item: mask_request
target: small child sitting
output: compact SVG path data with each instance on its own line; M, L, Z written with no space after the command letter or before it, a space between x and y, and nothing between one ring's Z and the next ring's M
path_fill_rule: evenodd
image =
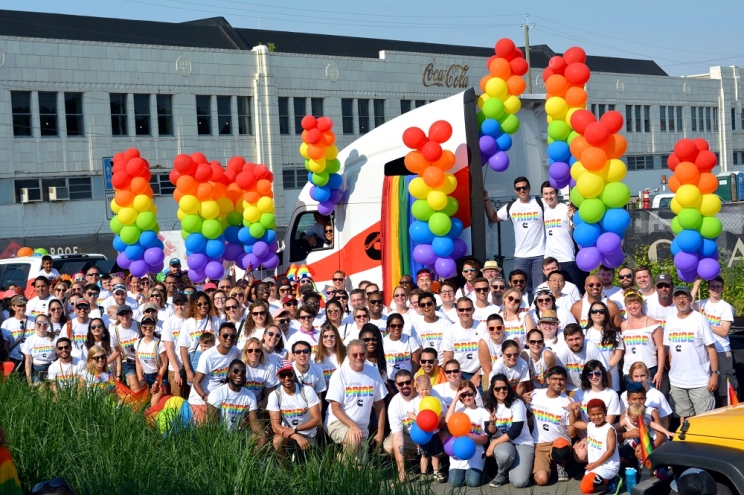
M422 477L426 476L428 469L428 462L430 456L432 460L432 479L440 484L446 482L446 476L440 472L441 461L440 460L445 454L439 431L439 429L435 429L432 438L428 443L418 446L421 454L420 465L421 473ZM409 419L415 420L418 413L422 399L431 396L431 383L430 379L426 374L415 378L415 386L418 395L410 401L408 415ZM444 413L445 407L440 398L441 411ZM444 415L440 413L440 422Z
M619 421L615 427L623 441L623 445L619 449L621 459L623 466L637 467L641 456L638 424L641 417L648 430L654 449L663 444L667 437L671 438L674 435L661 425L661 420L657 410L652 407L645 407L646 391L640 384L631 383L627 394L628 409L621 414Z

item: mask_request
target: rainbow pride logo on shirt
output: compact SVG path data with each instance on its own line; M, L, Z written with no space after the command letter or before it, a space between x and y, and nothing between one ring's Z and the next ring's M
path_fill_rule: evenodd
M324 369L322 370L323 376L327 383L330 379L330 378L335 371L336 369L334 368L332 369Z
M580 363L574 362L572 363L568 363L566 364L566 368L569 373L573 372L574 373L581 373L582 369L582 365Z
M648 345L648 338L645 334L641 336L624 336L623 339L626 346L644 346Z
M141 360L148 361L155 361L155 353L153 352L148 352L138 351L139 356Z
M82 347L85 343L87 339L87 333L85 334L74 334L71 339L73 344L77 347L83 348Z
M532 408L534 416L540 421L546 423L550 423L556 425L560 425L563 417L549 412L533 406Z
M599 440L597 440L591 437L587 437L587 443L590 448L592 448L600 450L604 450L603 447L603 442Z
M257 391L263 388L264 382L252 381L247 381L244 386L244 388L246 388L251 391Z
M307 412L307 408L298 408L300 409L294 408L296 409L281 409L282 414L288 418L289 419L296 419L301 417Z
M510 428L512 423L512 418L508 417L509 418L497 418L495 422L495 426L499 429L506 430Z
M668 335L669 343L690 343L694 342L695 333L691 332L673 332Z
M124 340L123 339L120 343L124 350L128 352L134 353L134 346L138 338L134 337L135 338Z
M588 323L588 319L586 317L582 317L580 321L580 326L583 328L585 328Z
M483 427L483 425L471 422L471 425L470 434L482 436L484 434Z
M411 357L409 353L385 353L385 359L389 364L394 365L397 363L401 363L409 361Z
M513 327L508 326L505 328L506 338L511 340L514 336L519 335L524 335L525 331L525 329L524 324L520 324L519 326L511 326Z
M599 342L601 343L597 343L597 346L601 352L608 352L613 350L615 349L615 345L611 344L606 344Z
M545 223L545 228L550 229L556 228L560 228L561 226L561 220L559 219L546 219L544 223Z
M50 353L53 351L54 347L51 345L36 345L38 346L34 346L34 352L37 353Z
M478 342L459 342L454 344L454 352L476 352L478 349Z
M29 337L35 333L35 331L33 328L27 329L24 332L24 329L19 328L11 331L11 335L13 339L13 340L17 340L21 338L28 337Z
M663 331L666 327L666 320L660 319L657 318L658 321Z
M408 417L404 418L406 419L403 419L402 423L405 428L410 430L414 422L414 420Z
M519 222L528 221L538 221L538 212L534 212L515 212L511 213L511 218L512 216L513 221Z
M721 317L706 313L704 309L700 312L708 319L709 324L712 326L721 326L722 319Z
M441 333L428 333L426 334L421 334L420 336L420 340L424 341L429 342L431 346L437 345L433 342L441 342L442 340L443 334Z
M223 402L221 406L221 411L227 414L242 414L249 408L249 404L240 404L225 402Z
M361 398L374 396L374 386L359 386L353 387L345 387L345 397L356 397Z
M625 309L621 309L620 313L622 321L627 319L627 311Z
M223 379L227 377L228 367L230 366L226 366L212 370L212 374L215 378L219 379Z

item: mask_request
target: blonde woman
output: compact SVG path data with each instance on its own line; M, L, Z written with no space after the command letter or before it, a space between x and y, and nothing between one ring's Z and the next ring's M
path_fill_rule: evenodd
M255 337L251 337L246 342L242 354L242 359L246 366L246 382L245 387L249 389L254 395L261 409L265 409L265 404L269 394L274 390L279 383L276 374L276 368L267 358L261 341Z
M239 349L243 348L248 338L255 337L260 340L267 326L273 323L267 303L263 300L259 300L250 304L249 308L247 312L244 327L239 337L238 346Z
M321 328L321 342L315 355L314 361L322 370L327 387L331 376L335 370L339 368L344 361L346 356L346 349L339 333L335 326L327 321Z
M94 346L89 351L84 370L80 371L79 380L81 389L88 389L99 390L109 394L115 394L115 384L113 378L108 371L107 360L107 356L103 348L99 346Z
M503 297L504 304L501 313L505 328L505 336L507 340L515 340L523 347L527 332L535 328L534 323L528 313L520 311L523 295L518 289L510 288L505 291Z
M45 314L39 314L34 323L35 333L27 338L21 347L22 354L25 356L25 370L28 384L36 386L45 382L48 370L51 363L56 360L55 345L54 347L55 339L50 327L51 323L49 317Z

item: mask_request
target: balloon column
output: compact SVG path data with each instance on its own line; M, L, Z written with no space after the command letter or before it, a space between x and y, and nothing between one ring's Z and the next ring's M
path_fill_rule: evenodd
M550 163L549 174L549 179L552 186L558 190L571 184L570 166L578 159L571 157L570 144L578 135L571 125L571 117L577 110L586 108L587 94L584 88L590 77L590 71L585 64L586 56L584 50L578 47L571 47L561 56L552 57L542 75L546 90L546 100L545 109L547 114L548 128L548 154Z
M429 396L422 399L419 408L419 412L416 416L415 422L411 427L409 432L412 440L419 445L427 444L431 439L439 424L439 419L442 412L442 405L439 399L433 396Z
M475 443L468 435L471 431L472 426L469 416L463 412L456 412L450 418L447 423L448 429L452 436L444 445L445 452L449 455L457 458L461 460L467 460L471 458L475 455L476 447Z
M403 141L406 146L413 149L406 156L404 162L407 169L419 176L410 181L408 191L416 199L411 206L411 212L416 221L410 224L409 235L416 245L413 251L413 257L419 263L430 266L442 279L456 275L456 260L464 255L467 249L465 242L458 238L463 230L463 224L459 219L453 218L459 207L457 200L451 196L457 186L457 178L451 173L446 173L455 165L455 154L448 150L443 150L441 144L449 140L452 134L452 126L447 122L443 120L432 123L428 138L421 128L414 127L408 128L403 134Z
M709 150L708 144L704 139L698 138L694 140L685 138L677 142L667 162L673 173L669 181L669 187L675 194L670 206L676 215L671 224L672 230L676 236L670 247L679 278L685 282L693 282L698 275L701 279L712 280L720 274L719 255L716 240L722 230L722 222L715 216L721 210L721 201L716 193L718 181L715 175L711 172L717 162L716 155Z
M149 163L140 156L140 152L134 147L122 152L116 153L113 158L113 175L111 181L116 195L109 205L115 214L110 223L110 228L116 235L113 241L113 247L118 251L117 264L124 269L128 269L133 276L141 277L149 273L157 273L164 269L164 245L158 238L159 228L156 217L158 210L153 201L153 192L149 182L151 175Z
M244 253L238 260L238 265L243 269L258 269L262 264L265 269L272 269L279 265L279 259L276 253L278 246L277 236L275 231L276 225L274 197L272 185L274 176L264 164L247 163L243 160L242 169L236 178L237 184L244 193L242 206L243 210L242 221L243 225L238 234L238 240L244 244ZM239 156L230 160L237 166Z
M310 192L310 196L319 203L318 209L319 213L325 216L330 215L333 211L334 206L340 202L343 196L341 189L343 181L342 176L338 173L340 169L340 162L337 158L338 150L334 143L336 138L332 130L333 123L331 119L327 117L316 118L309 115L302 119L301 124L303 129L302 138L303 142L300 146L300 153L305 159L305 167L308 172L308 180L312 185Z
M483 92L478 99L479 112L477 116L480 127L480 148L483 164L488 163L493 170L499 172L505 171L509 165L509 158L506 153L512 146L511 135L518 131L520 124L517 114L521 107L521 101L518 97L524 92L526 85L523 77L529 69L521 50L517 49L512 41L503 37L495 45L495 55L491 56L486 63L489 73L480 80L480 87Z

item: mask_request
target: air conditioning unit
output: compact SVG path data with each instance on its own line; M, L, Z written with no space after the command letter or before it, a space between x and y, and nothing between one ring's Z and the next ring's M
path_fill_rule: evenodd
M61 201L70 199L69 191L69 187L49 187L48 192L50 201Z
M40 202L42 201L41 188L21 188L20 193L21 191L21 203Z

